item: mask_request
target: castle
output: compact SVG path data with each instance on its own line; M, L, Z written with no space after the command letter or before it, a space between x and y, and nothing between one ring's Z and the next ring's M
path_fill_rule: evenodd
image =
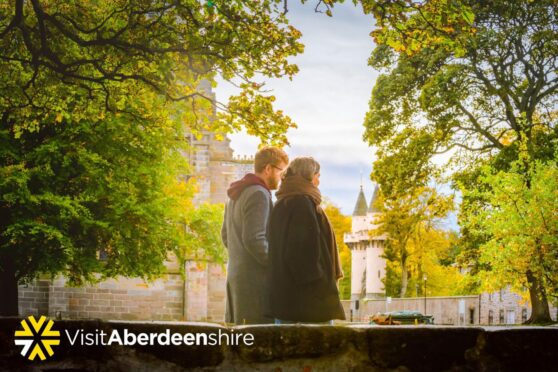
M384 252L384 247L386 236L370 233L379 226L374 223L380 211L375 207L379 190L376 184L369 206L367 203L362 184L360 190L355 207L353 212L351 233L345 234L344 241L351 250L351 300L358 300L364 298L383 298L385 293L383 284L381 280L385 277L386 271L386 261L382 256Z
M530 315L531 307L523 300L521 296L505 288L496 292L462 296L452 296L400 298L387 298L382 280L386 274L386 260L382 257L387 237L374 231L379 227L375 223L380 211L376 208L379 190L376 184L369 205L366 200L362 184L352 216L351 233L345 234L344 241L351 250L351 301L343 301L349 320L354 321L368 322L370 316L380 312L408 310L413 311L419 311L424 314L433 315L435 324L456 325L475 325L482 324L493 325L516 324L525 322ZM558 312L556 306L550 305L551 317L557 320Z
M204 202L213 203L225 203L227 199L226 191L230 183L243 177L246 173L253 172L253 157L237 157L233 156L233 151L230 145L230 139L225 136L221 139L218 139L214 132L204 131L198 136L187 132L185 140L189 145L189 151L186 155L193 171L190 177L194 177L197 185L199 189L194 198L194 203L199 204ZM216 98L208 81L202 80L198 89L215 103ZM215 105L212 113L210 119L214 121L215 115Z

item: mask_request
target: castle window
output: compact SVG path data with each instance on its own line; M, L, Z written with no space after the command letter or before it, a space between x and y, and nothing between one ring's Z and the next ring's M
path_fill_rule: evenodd
M504 311L502 308L499 312L499 322L500 324L504 324L505 322L504 315Z
M381 272L382 271L378 270L378 278L381 278Z
M494 319L493 318L493 310L489 310L488 317L488 324L490 325L492 324Z
M527 320L527 308L522 308L522 323L525 323Z
M515 318L515 311L513 310L507 310L506 315L506 323L509 324L514 324L516 323Z

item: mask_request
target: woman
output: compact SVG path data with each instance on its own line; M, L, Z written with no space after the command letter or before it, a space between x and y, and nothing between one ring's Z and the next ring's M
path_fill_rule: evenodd
M329 322L335 319L346 319L340 300L336 281L343 277L333 230L326 215L320 206L321 202L321 194L318 188L320 164L310 157L298 157L291 162L284 173L281 185L276 195L277 201L271 213L269 232L270 288L270 315L276 319L276 323L310 322L314 323Z

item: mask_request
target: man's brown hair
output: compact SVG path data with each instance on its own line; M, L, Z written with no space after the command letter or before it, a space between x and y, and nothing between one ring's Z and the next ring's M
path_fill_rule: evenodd
M268 146L261 149L257 152L255 156L254 167L256 173L262 172L264 170L265 166L269 164L273 166L277 166L283 162L288 164L289 160L288 156L282 149L275 147Z

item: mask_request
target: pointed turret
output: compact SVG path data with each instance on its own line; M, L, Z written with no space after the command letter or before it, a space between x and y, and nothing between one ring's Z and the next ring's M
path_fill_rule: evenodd
M353 216L366 216L367 212L367 202L363 191L363 187L361 184L360 189L360 190L356 204L353 212Z
M373 193L370 203L370 204L368 208L368 213L378 213L380 212L378 208L374 206L375 203L379 196L379 188L377 184L376 183Z

